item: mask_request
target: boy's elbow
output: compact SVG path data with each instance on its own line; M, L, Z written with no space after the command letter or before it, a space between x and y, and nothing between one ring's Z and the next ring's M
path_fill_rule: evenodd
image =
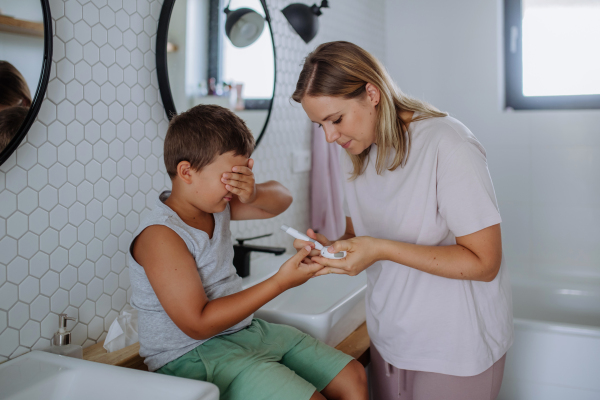
M196 331L194 331L192 335L188 334L188 336L195 340L206 340L210 338L215 335L209 335L204 332Z
M183 332L191 338L195 340L206 340L214 336L216 333L209 332L209 329L206 329L206 327L200 326L191 326L186 328Z
M280 183L275 181L268 182L275 184L279 187L278 190L277 202L278 204L278 211L273 215L278 215L286 211L291 205L293 201L293 197L289 189L284 186Z

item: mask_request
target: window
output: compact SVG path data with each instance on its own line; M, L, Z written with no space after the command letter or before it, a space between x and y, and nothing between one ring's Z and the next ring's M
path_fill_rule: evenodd
M506 107L514 109L600 109L600 0L505 0L505 63Z

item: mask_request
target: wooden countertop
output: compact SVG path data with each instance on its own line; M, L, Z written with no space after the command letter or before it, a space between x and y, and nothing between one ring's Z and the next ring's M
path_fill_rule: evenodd
M143 358L139 356L139 342L115 352L107 353L103 346L104 340L83 350L83 358L90 361L136 369L147 370L147 366L143 363ZM370 354L369 350L370 342L365 322L335 348L355 358L365 366L370 362Z

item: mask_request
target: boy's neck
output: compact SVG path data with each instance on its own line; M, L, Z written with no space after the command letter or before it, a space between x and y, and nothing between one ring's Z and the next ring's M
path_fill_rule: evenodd
M200 209L176 194L172 192L171 195L163 202L171 209L187 224L193 227L205 231L211 238L214 228L214 220L213 215Z

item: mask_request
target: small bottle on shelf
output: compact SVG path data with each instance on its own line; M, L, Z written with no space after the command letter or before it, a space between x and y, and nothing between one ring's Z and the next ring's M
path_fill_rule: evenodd
M71 343L71 332L66 329L68 320L76 321L76 319L70 317L66 314L59 314L59 331L54 334L52 345L41 351L82 359L83 357L83 350L82 346Z

